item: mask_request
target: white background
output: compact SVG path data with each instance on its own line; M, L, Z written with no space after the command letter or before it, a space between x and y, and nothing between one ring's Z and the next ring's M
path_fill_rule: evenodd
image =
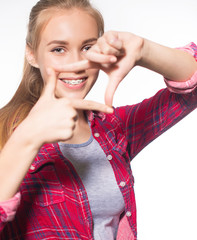
M139 240L183 240L188 239L193 240L197 240L197 190L196 186L197 180L197 166L196 145L197 125L197 111L195 111L144 149L135 159L132 163L132 167L135 178L135 186L138 214L138 234ZM93 0L92 3L101 10L104 16L106 24L106 30L110 30L129 31L164 45L172 47L183 46L192 41L197 43L197 0L168 1L148 0ZM0 67L1 71L0 80L0 107L2 107L13 95L20 81L22 71L26 28L29 12L36 0L1 0L0 15ZM145 69L139 68L135 68L128 76L120 86L115 94L114 105L117 106L136 103L155 94L159 89L165 87L161 76ZM105 74L100 74L100 78L88 98L103 102L104 91L107 81Z

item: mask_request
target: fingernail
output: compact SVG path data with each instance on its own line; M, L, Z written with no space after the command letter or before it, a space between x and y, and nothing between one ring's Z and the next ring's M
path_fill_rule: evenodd
M117 58L114 56L110 58L110 62L112 62L112 63L117 61Z
M118 40L117 38L114 38L110 39L110 44L112 44Z

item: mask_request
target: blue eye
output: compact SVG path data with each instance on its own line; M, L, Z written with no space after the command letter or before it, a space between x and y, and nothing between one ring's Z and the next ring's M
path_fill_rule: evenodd
M85 52L89 50L92 46L93 45L88 45L82 48L84 49L81 49Z
M60 54L65 52L63 48L58 47L58 48L53 49L52 52L54 52Z

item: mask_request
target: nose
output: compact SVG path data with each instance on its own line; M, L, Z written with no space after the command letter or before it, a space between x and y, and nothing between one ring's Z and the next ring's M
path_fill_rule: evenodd
M84 59L83 53L80 51L74 50L70 52L69 55L68 60L67 58L68 62L69 63L74 63L80 61Z
M80 51L74 50L70 52L68 57L67 58L67 63L70 64L75 63L79 61L82 61L84 58L83 53ZM85 72L85 69L80 71L75 72L76 74L80 74Z

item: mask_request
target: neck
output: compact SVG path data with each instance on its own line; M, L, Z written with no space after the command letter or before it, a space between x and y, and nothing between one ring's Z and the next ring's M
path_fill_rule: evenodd
M85 123L89 122L87 120L86 114L85 116L85 111L81 110L79 110L77 111L78 117L77 125L79 122L79 124L83 122L83 123L87 122Z
M78 119L76 123L76 126L74 130L74 134L73 137L66 141L65 142L65 143L70 144L80 144L88 141L91 135L91 131L89 126L87 118L84 111L80 110L76 113L78 113Z

